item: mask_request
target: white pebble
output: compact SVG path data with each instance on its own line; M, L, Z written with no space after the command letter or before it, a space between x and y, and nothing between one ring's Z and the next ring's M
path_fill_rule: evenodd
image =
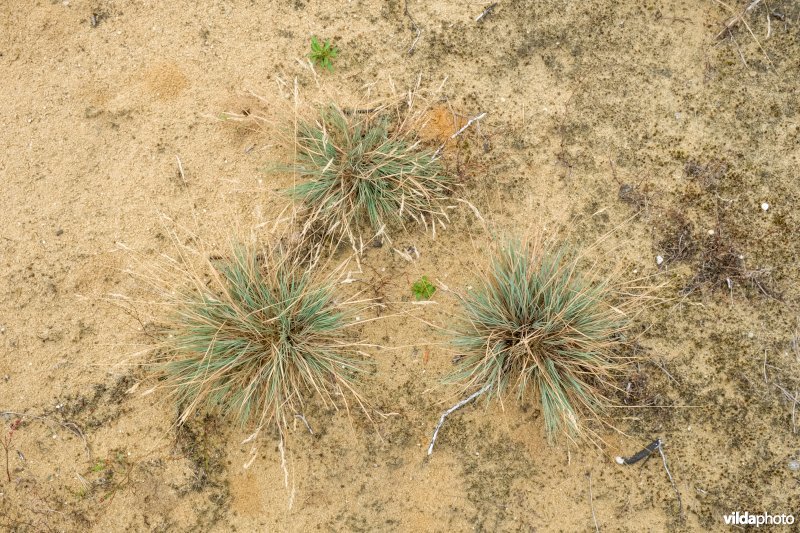
M713 236L715 234L715 230L711 229L709 230L707 231L709 232L707 232L709 236Z
M664 258L660 255L659 254L656 258L656 261L657 265L661 265L664 261Z
M793 471L797 471L800 470L800 461L795 460L791 460L788 464L789 469Z
M765 202L764 201L761 205L761 207L763 211L767 211L769 209L770 205L769 203Z

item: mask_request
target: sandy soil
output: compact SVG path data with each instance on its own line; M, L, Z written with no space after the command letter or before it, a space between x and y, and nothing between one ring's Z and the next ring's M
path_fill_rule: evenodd
M735 511L800 512L800 471L789 468L800 456L794 400L800 388L799 306L800 147L800 3L776 0L757 6L745 20L717 39L731 13L713 0L502 1L478 24L485 4L441 0L405 4L399 0L338 2L47 0L0 4L0 266L0 420L5 438L20 418L9 444L9 483L0 452L0 527L23 531L486 530L615 531L723 529L722 515ZM382 345L363 391L387 417L309 410L313 436L300 424L289 432L286 454L290 473L286 489L275 435L260 437L257 458L247 470L251 447L240 444L249 433L209 413L175 429L176 410L163 393L141 394L156 385L142 368L152 317L141 282L126 272L172 251L167 229L184 228L212 243L273 220L287 203L280 193L289 178L262 170L287 155L265 132L235 126L219 117L255 104L249 90L282 107L288 103L280 80L295 80L309 102L333 94L355 99L370 85L376 95L413 87L419 77L426 88L442 86L448 112L487 116L447 149L447 162L463 186L458 193L477 207L498 234L522 234L534 227L563 227L566 239L587 244L614 230L596 252L598 260L668 284L664 300L641 317L643 361L624 382L614 420L624 435L608 432L603 450L548 445L536 405L471 405L447 422L431 460L424 453L432 428L456 392L439 385L453 358L439 329L450 323L458 301L441 289L430 306L410 306L410 281L425 273L441 286L463 291L481 265L491 239L467 209L457 211L452 225L434 240L417 230L398 237L394 247L416 246L421 257L409 264L387 246L368 250L359 288L394 303L388 317L362 328L362 340ZM334 72L313 74L303 63L311 33L334 40L341 50ZM635 451L661 436L682 507L658 456L641 465L619 466L612 458ZM412 18L422 31L411 55ZM452 129L445 116L433 120L443 135ZM737 11L750 2L728 1Z

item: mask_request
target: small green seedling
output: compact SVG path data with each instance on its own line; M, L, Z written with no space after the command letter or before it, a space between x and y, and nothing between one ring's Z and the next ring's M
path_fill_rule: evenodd
M315 65L321 66L332 72L333 68L332 60L338 57L339 49L332 44L328 39L321 43L316 36L312 36L311 41L311 51L308 56Z
M430 299L435 292L437 288L428 280L427 276L422 276L420 279L413 283L411 288L416 300L426 300Z

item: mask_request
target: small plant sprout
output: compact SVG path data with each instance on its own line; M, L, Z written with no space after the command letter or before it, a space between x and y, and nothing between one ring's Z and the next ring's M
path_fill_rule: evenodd
M508 242L496 255L491 265L463 299L463 311L453 342L463 356L448 382L463 384L465 391L475 391L458 408L479 396L498 397L513 388L518 398L532 397L540 406L548 438L562 432L571 438L591 434L584 423L586 419L601 419L610 401L606 396L624 365L624 359L618 351L630 322L625 312L626 301L613 286L613 280L602 278L591 268L583 269L580 256L565 246L546 243L541 238L526 243ZM442 416L429 448L431 454L438 430L452 409Z
M323 67L332 72L333 70L333 65L332 60L338 56L339 50L328 40L321 42L319 40L316 36L311 36L311 50L308 56L311 61L316 65Z
M332 105L321 110L316 120L299 124L297 132L297 158L292 168L304 181L293 189L292 194L305 204L307 220L304 233L336 245L345 240L360 254L366 243L379 236L388 237L388 230L411 220L435 232L437 224L443 229L447 216L441 204L450 195L451 183L434 152L422 146L404 120L387 106L370 109L365 112L346 111Z
M169 356L160 366L166 378L166 385L173 390L180 408L179 422L183 423L200 408L217 408L244 424L255 423L259 429L270 423L276 424L281 435L286 424L303 411L304 401L313 396L326 406L348 405L347 396L364 406L354 387L364 366L362 345L347 340L346 331L357 311L349 301L337 302L333 295L334 280L316 276L306 257L289 245L280 244L259 251L252 247L236 247L230 257L209 261L203 274L189 274L192 287L171 301L173 312L163 330L164 349Z
M436 290L436 288L428 279L424 274L421 278L413 283L411 289L416 300L428 300L432 297Z

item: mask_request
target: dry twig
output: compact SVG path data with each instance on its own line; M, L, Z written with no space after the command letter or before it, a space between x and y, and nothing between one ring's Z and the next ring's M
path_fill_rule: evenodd
M482 119L486 116L487 112L483 112L478 115L469 119L467 123L450 137L452 140L462 134L471 124L478 121Z
M315 435L307 420L303 414L295 414L295 418L300 419L305 425L307 429L311 435Z
M792 402L792 413L791 413L792 431L793 435L797 432L796 421L796 410L797 404L800 399L796 390L794 395L790 394L786 389L777 383L773 383L784 395L786 398Z
M186 186L189 185L188 184L186 180L184 171L182 163L180 157L176 155L176 159L178 167L178 173L185 187Z
M760 4L762 0L753 0L744 10L727 21L722 31L717 34L717 39L727 31L733 41L733 34L731 30L740 22L745 26L749 33L755 41L767 60L771 67L775 68L775 66L771 60L750 26L744 18L746 14L747 14ZM721 0L715 0L720 4L727 8L730 12L734 10L727 4ZM742 60L744 61L743 55Z
M404 15L408 17L411 22L413 29L415 32L415 37L408 51L408 55L412 55L415 49L415 47L421 35L421 30L410 13L408 9L408 0L405 0L404 7Z
M590 471L588 474L589 482L589 490L590 504L595 530L598 533L600 532L600 529L597 520L593 503L592 479L592 475Z
M493 2L485 8L481 14L476 17L475 21L476 23L480 23L483 19L492 13L497 5L497 2Z
M446 411L442 414L433 434L430 444L428 448L427 455L431 456L439 432L447 416L469 403L485 392L488 391L492 384L492 382L488 382L484 387L458 403Z
M666 472L677 497L679 508L679 514L682 519L683 515L682 501L680 493L675 483L667 464L666 456L663 450L663 443L659 440L658 444L657 449L662 458L663 464Z
M725 24L725 27L718 33L716 37L719 38L727 31L729 31L737 26L739 22L744 22L743 17L760 4L763 0L753 0L744 10L728 19ZM719 0L716 1L728 9L732 10L730 6Z

